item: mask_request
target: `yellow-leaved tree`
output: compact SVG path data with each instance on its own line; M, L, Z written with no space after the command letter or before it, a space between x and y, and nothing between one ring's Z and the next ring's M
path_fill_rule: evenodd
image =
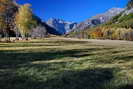
M16 24L16 25L20 33L21 33L22 39L26 39L27 40L32 28L35 26L36 26L36 21L33 17L33 14L31 9L30 8L31 5L29 4L25 4L21 6L20 7L17 14L16 15L16 22L15 20Z

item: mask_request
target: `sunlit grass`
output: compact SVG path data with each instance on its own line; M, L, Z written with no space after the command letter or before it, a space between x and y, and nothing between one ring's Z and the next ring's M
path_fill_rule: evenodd
M19 41L14 43L0 43L0 89L133 89L133 49L132 42L126 43L126 42L102 41L104 42L100 41L93 40L95 41L89 40L90 41L84 40L71 39L51 38L47 38L49 39L37 40L31 40L27 42L23 42ZM112 42L116 44L115 45L111 44Z

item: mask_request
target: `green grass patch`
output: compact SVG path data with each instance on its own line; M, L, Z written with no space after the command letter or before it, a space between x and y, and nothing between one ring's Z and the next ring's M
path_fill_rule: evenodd
M124 45L124 44L120 46L119 45L113 46L110 45L93 42L78 40L68 40L54 39L48 38L50 39L38 40L32 40L28 42L5 43L0 43L0 89L133 89L133 50L132 46L128 45Z

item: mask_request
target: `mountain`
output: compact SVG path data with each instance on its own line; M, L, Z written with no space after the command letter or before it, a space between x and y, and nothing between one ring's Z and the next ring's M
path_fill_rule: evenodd
M61 19L50 18L46 23L53 28L57 30L55 31L57 31L61 34L65 34L70 32L71 30L76 28L77 23L73 22L69 22Z
M37 27L32 29L32 33L31 36L35 38L36 37L44 37L48 34L58 35L62 35L57 31L55 30L57 29L55 29L47 24L47 23L42 21L38 16L34 15L34 18L37 22L38 26Z
M122 14L122 16L126 15L130 15L128 14L133 13L133 8L129 9L125 9L125 10Z
M107 12L100 14L99 14L89 19L78 24L75 30L81 30L85 29L89 27L93 27L98 25L101 24L105 23L110 20L113 16L115 16L119 14L123 11L124 11L124 8L113 8L109 9Z
M61 19L51 18L46 22L48 25L55 29L57 29L55 30L61 34L66 34L72 31L82 30L88 28L88 27L92 27L96 26L100 24L102 24L108 21L114 16L118 15L119 14L123 11L124 11L124 8L113 8L109 9L107 12L100 14L99 14L89 19L78 24L74 22L69 22Z
M71 37L82 38L97 39L104 39L119 40L128 40L133 41L133 6L132 8L128 8L126 7L125 9L118 13L114 13L113 11L114 11L113 9L108 11L111 12L115 14L118 14L116 15L111 18L109 18L111 19L106 21L108 22L104 21L106 22L100 25L98 25L94 27L89 28L91 27L86 28L83 30L75 30L71 32L71 33L66 36ZM113 16L110 14L108 14L108 16Z

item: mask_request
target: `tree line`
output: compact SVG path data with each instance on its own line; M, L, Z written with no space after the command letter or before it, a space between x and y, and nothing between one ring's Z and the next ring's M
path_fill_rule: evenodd
M30 4L18 5L15 0L0 0L0 38L4 37L6 41L10 41L10 37L12 36L16 36L16 39L18 39L18 37L22 37L22 39L27 40L30 35L31 37L31 33L35 34L37 34L32 32L38 32L34 29L40 29L40 30L38 30L40 34L38 35L42 34L40 33L41 29L43 31L46 33L44 30L46 30L46 28L42 26L41 19L34 15L31 8L30 9L31 5ZM34 30L32 31L33 28Z

